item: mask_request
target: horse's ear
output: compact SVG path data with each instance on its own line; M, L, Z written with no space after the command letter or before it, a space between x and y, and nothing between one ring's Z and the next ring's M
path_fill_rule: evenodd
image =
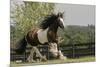
M59 13L58 11L57 17L60 17L61 15L60 11Z
M65 12L62 12L61 14L63 18Z
M57 14L58 17L63 17L64 13L65 12L58 12L58 16Z

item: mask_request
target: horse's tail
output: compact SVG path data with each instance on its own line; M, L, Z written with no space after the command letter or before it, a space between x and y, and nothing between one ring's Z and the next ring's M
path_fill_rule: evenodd
M19 41L17 44L15 52L16 50L16 53L20 54L24 53L26 48L27 42L25 36L20 40Z

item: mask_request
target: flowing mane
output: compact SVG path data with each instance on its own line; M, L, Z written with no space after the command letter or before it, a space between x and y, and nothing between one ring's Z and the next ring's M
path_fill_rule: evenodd
M56 14L52 14L45 17L45 18L40 25L41 28L44 29L48 28L55 20L57 17L57 15Z

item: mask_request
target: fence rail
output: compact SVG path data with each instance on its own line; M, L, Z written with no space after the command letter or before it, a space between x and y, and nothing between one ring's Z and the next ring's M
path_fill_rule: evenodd
M83 43L81 44L74 44L64 45L60 45L60 48L62 52L64 55L65 56L69 58L74 58L84 56L89 56L94 55L95 57L95 43ZM16 54L14 51L14 49L11 49L11 61L16 60L21 60L25 61L27 57L28 56L31 49L31 47L29 47L27 48L25 53L21 55ZM40 52L47 53L48 51L47 52L48 47L46 44L45 46L41 46L37 47L40 49ZM42 47L42 51L41 49ZM46 48L47 48L47 49L46 50Z

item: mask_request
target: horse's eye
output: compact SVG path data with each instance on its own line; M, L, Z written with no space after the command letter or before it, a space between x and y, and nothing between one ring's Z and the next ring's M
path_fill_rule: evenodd
M63 18L63 15L59 16L62 18Z

